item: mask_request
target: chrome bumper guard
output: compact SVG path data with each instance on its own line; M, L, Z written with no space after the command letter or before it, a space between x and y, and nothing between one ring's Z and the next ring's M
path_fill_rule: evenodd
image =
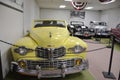
M22 69L18 66L17 62L11 62L11 67L12 71L15 71L15 70L13 70L16 66L17 70L16 68L16 73L17 72L24 75L37 76L39 80L41 78L45 78L60 77L65 77L65 75L70 74L81 72L83 70L88 69L89 65L88 64L88 60L83 60L80 66L76 66L68 68L67 69L65 64L63 64L61 69L51 70L41 70L41 68L38 64L36 67L36 70L32 70Z

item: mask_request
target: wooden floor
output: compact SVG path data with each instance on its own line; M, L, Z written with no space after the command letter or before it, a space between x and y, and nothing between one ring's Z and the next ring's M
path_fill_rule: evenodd
M118 80L118 77L120 69L120 52L114 49L113 56L111 71L114 75L115 75L116 79L112 79L104 78L103 74L101 73L104 72L108 72L109 64L110 56L111 52L111 48L102 48L107 46L105 44L101 44L100 42L92 40L84 40L87 42L88 46L88 51L92 51L90 52L87 53L87 58L89 62L89 69L90 73L94 76L95 80ZM100 50L93 51L90 50L96 50L94 49L98 49Z

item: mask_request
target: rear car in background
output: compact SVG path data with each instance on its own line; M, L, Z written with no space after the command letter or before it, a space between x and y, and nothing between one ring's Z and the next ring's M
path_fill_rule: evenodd
M100 21L90 21L90 29L94 31L95 35L95 37L109 37L110 35L110 30L109 30L106 22Z
M86 58L86 56L87 44L82 40L76 37L70 35L69 31L67 29L67 23L63 20L34 20L32 29L27 36L24 37L20 39L15 43L16 47L14 46L11 48L12 52L13 60L11 63L11 69L12 71L20 73L24 75L36 76L39 78L43 78L60 77L65 77L65 75L77 73L82 71L88 69L88 62Z

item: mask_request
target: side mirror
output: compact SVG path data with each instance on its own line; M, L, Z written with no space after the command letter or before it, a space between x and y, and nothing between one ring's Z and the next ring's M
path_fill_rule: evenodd
M30 31L28 29L26 32L26 35L29 35L30 33Z

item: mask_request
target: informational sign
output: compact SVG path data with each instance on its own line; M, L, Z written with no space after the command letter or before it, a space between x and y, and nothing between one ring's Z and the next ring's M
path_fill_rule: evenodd
M85 17L85 11L80 11L74 10L70 12L70 16L72 17L76 17L84 19Z

